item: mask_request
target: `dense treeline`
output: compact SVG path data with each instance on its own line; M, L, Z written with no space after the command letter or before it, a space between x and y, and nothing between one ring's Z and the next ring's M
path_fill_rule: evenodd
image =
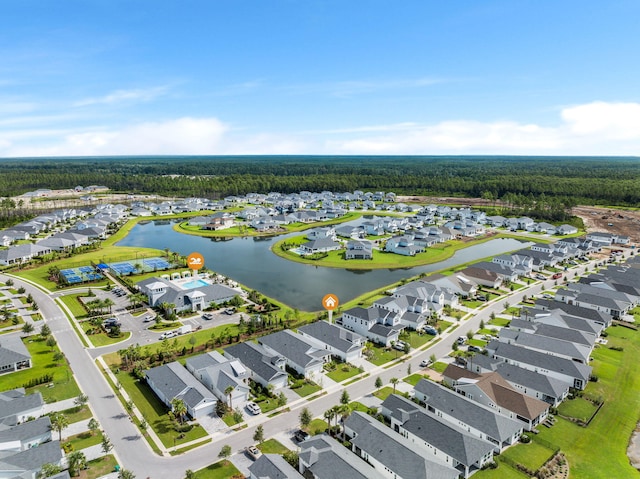
M595 203L617 205L637 205L640 201L640 163L639 158L571 157L411 157L172 157L21 159L0 159L0 196L12 196L40 188L60 189L91 185L105 185L115 191L215 198L252 192L343 191L393 191L399 194L422 195L441 195L503 199L508 195L533 199L544 195L564 203Z

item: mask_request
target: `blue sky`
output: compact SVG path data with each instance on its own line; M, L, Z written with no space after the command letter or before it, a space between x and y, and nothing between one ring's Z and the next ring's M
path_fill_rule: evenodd
M640 155L640 36L637 32L640 4L637 0L580 1L442 0L326 0L208 0L156 1L84 0L8 0L0 3L0 157L90 155L185 154L442 154Z

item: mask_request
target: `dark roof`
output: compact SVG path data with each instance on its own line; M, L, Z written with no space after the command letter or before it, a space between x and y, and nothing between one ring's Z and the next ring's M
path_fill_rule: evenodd
M261 345L251 342L243 342L225 348L224 353L238 359L248 368L254 372L258 376L268 382L272 380L277 376L286 375L286 373L273 364L282 356L275 356L267 353Z
M289 464L281 455L275 454L262 454L254 463L249 466L249 470L252 475L260 479L304 479L302 475Z
M362 348L363 337L356 333L352 332L333 324L321 320L302 326L297 330L308 335L331 346L340 351L347 352ZM355 341L360 344L354 344Z

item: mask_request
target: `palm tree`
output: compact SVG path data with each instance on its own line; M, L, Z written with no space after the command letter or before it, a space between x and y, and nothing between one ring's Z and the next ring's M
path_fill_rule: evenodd
M345 424L344 424L346 420L350 415L352 411L350 406L348 404L344 404L340 406L338 410L341 417L342 425L342 437L343 443L346 439L346 431Z
M182 399L174 398L171 402L172 409L174 413L178 418L181 424L183 422L183 418L186 413L187 413L187 409L186 405Z
M115 302L109 298L106 298L102 301L103 307L108 308L109 312L110 314L112 310L112 306L115 305Z
M61 441L62 436L61 435L62 431L69 426L69 422L67 418L62 413L56 412L51 415L50 418L51 425L51 429L59 433L59 440Z
M229 396L228 397L229 403L229 407L232 411L233 410L232 403L232 394L235 388L232 386L227 386L224 391L225 395Z
M118 479L135 479L135 475L132 471L125 469L121 469L118 474Z
M396 386L399 382L399 379L394 377L390 379L390 382L393 386L393 392L395 395L396 390Z
M71 476L78 476L81 469L85 468L87 464L87 460L85 454L80 451L75 451L70 453L67 457L69 472Z
M336 410L332 407L324 412L323 416L327 421L327 429L330 430L331 428L331 423L336 416L337 415Z

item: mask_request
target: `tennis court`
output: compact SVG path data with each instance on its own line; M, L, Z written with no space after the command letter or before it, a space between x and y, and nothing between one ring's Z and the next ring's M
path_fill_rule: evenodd
M150 272L160 270L165 270L170 268L171 264L163 258L156 257L154 258L147 258L113 263L109 263L108 267L118 275L127 275L135 273Z
M104 278L104 276L96 272L94 268L90 266L82 266L77 268L71 268L65 269L60 271L60 273L68 284L76 284L85 282L90 281L99 280Z

